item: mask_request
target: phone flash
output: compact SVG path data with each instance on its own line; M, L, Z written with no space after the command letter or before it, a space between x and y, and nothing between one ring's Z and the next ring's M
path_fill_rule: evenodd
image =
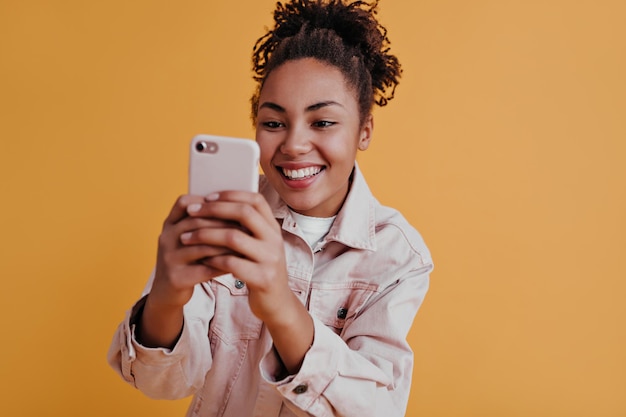
M212 142L201 141L196 144L196 150L199 152L203 152L213 154L217 153L219 149L218 143Z

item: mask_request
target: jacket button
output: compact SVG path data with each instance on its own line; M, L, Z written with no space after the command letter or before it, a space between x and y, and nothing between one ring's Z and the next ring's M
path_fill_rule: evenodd
M236 281L235 279L235 287L238 289L242 289L245 285L246 284L242 281L237 279Z
M345 308L339 308L337 312L337 318L341 319L345 319L347 316L348 310Z
M293 392L296 394L300 394L304 393L308 390L308 386L305 384L300 384L293 389Z

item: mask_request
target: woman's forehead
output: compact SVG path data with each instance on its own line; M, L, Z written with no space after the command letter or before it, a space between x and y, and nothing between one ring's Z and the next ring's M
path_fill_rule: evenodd
M288 61L275 68L267 77L261 89L261 95L260 105L267 100L274 101L278 99L288 101L308 101L307 106L319 103L333 101L339 103L357 99L354 90L350 87L343 73L336 66L311 58L306 58Z

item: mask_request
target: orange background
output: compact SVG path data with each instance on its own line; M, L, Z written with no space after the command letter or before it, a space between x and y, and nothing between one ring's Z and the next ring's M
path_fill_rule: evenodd
M377 110L373 147L358 157L372 188L383 203L399 208L426 238L436 261L431 290L409 337L417 356L408 416L626 416L626 406L626 136L626 7L624 1L382 0L380 17L405 68L402 82L388 108ZM210 1L6 1L0 1L1 277L0 415L11 416L183 416L188 400L172 402L149 400L126 385L106 366L105 355L114 329L141 290L152 267L160 225L175 197L186 190L187 143L196 132L252 137L247 101L252 91L249 60L253 42L270 22L274 0Z

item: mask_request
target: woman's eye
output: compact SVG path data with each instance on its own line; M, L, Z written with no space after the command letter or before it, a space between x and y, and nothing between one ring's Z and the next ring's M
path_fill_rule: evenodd
M282 123L281 123L277 121L267 121L269 122L264 122L263 125L264 126L271 129L274 129L282 127Z
M321 121L314 122L313 125L314 127L323 128L334 126L335 122L333 122L325 120L321 120Z

